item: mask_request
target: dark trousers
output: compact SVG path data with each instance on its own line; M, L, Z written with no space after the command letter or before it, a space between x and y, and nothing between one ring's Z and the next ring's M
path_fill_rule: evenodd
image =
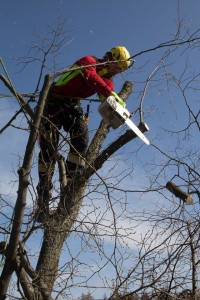
M48 101L45 111L44 116L47 119L43 121L43 127L45 130L41 132L40 139L40 148L41 150L39 154L39 164L38 168L39 172L39 177L40 181L43 180L51 179L54 170L56 159L55 155L58 149L59 139L59 131L62 127L66 133L67 131L70 136L70 153L75 156L79 156L83 157L85 156L88 144L88 127L85 122L82 109L80 105L80 101L72 99L58 100L60 99L53 99Z

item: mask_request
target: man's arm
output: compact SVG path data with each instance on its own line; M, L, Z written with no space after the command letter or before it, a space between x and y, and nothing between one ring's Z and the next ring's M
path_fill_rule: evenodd
M98 75L96 69L96 63L97 63L95 58L91 56L86 56L76 62L76 65L81 66L88 66L83 68L82 68L81 72L84 79L87 85L94 90L97 94L101 94L105 97L108 97L113 90L114 89L114 85L112 81L110 79L109 81L105 80Z
M96 71L96 61L94 57L90 56L86 56L76 62L76 65L85 66L89 65L88 66L88 67L82 69L82 73L83 77L85 80L86 84L92 88L97 94L102 95L106 98L110 96L114 96L121 106L125 107L126 106L125 102L114 92L114 85L111 79L103 78L100 77Z

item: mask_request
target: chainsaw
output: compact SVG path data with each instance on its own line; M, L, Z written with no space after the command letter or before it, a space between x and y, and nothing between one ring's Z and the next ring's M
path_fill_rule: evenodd
M107 123L114 129L118 128L125 123L145 144L149 145L150 143L148 139L145 136L139 129L132 121L130 118L131 114L130 113L127 109L122 107L116 100L114 96L110 96L104 100L98 107L98 111L105 122ZM149 130L149 128L145 122L144 126L145 125L146 130Z

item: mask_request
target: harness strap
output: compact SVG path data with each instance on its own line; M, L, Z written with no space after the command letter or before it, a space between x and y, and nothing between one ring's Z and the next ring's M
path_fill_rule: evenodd
M83 77L83 73L81 69L75 69L80 66L76 65L75 63L70 69L70 70L63 74L54 84L56 86L62 86L66 84L72 79L79 74L81 74ZM74 69L76 70L73 70Z

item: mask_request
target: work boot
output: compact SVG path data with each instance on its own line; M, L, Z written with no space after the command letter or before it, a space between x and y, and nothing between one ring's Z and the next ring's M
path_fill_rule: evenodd
M38 222L42 222L49 213L49 202L52 196L51 189L52 191L53 185L51 182L44 184L43 180L42 182L41 180L36 187L37 191L37 205L36 214L36 218Z

